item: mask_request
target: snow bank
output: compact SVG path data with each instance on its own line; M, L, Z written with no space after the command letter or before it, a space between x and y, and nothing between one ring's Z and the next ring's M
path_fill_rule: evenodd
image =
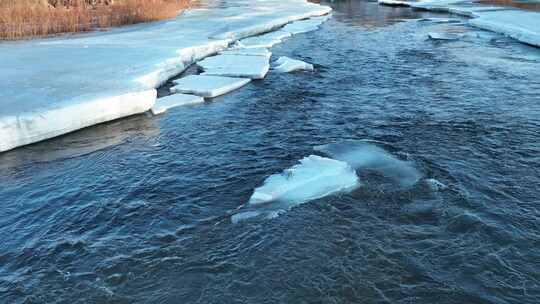
M151 109L152 115L158 115L163 113L167 111L172 108L182 106L203 103L204 99L198 96L185 94L174 94L165 97L159 98Z
M281 56L278 60L275 61L276 66L273 69L279 72L283 73L287 73L299 70L309 70L309 71L313 70L313 65L300 60L291 59L291 58L285 56Z
M184 93L193 94L208 98L216 97L227 93L237 89L245 85L251 81L250 79L242 78L237 78L217 76L192 75L172 81L176 85L169 90L173 93Z
M270 67L268 58L261 56L231 55L216 55L218 56L209 57L199 62L198 65L202 67L204 71L203 75L215 75L222 76L239 77L255 79L261 79L265 77Z
M146 111L152 107L155 101L155 89L196 61L224 50L233 42L239 39L271 31L297 20L327 14L331 8L301 0L282 1L278 0L231 0L222 5L207 10L197 9L189 11L174 20L124 27L108 31L21 42L0 42L0 104L0 152L23 145L43 140L98 123Z
M250 199L242 211L236 214L231 217L232 222L236 222L250 218L261 216L267 218L272 218L289 209L297 205L335 193L354 190L359 184L359 180L354 170L345 162L313 155L300 159L300 163L286 170L281 173L272 175L266 179L261 187L255 189Z
M394 180L404 187L409 187L415 184L421 178L421 174L412 163L398 159L380 147L372 143L365 141L347 141L315 147L315 150L323 153L333 158L348 163L352 168L360 170L373 170L379 172L385 176Z
M470 24L476 27L504 34L521 42L535 46L540 47L540 13L527 11L513 10L506 10L502 11L491 11L478 13L478 17L469 21Z

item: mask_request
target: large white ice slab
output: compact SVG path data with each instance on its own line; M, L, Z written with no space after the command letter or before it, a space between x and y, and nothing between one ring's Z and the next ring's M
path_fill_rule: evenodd
M266 179L261 187L256 188L248 202L240 212L232 216L231 221L236 222L250 218L262 216L268 218L274 217L296 205L336 193L350 191L356 188L359 184L359 180L353 168L344 162L314 155L300 159L300 163L286 170L281 173L272 175Z
M243 39L238 42L238 47L243 48L270 48L276 44L280 43L284 39L292 35L290 32L278 30L279 31L272 32L262 35Z
M269 69L269 59L262 56L229 55L219 55L210 57L198 62L198 65L202 67L204 71L203 75L212 75L249 78L254 79L261 79L265 77Z
M51 138L93 125L148 111L154 104L157 94L155 89L113 96L84 96L54 107L50 107L45 109L29 110L17 115L0 117L0 151L6 151L21 146Z
M223 51L221 51L220 54L225 55L236 55L255 56L261 56L269 59L273 53L268 50L269 49L263 48L232 48L234 49L230 49Z
M158 99L154 105L151 109L152 114L157 115L161 114L167 111L172 108L176 107L197 104L205 102L202 97L193 95L185 94L174 94L172 95L166 96Z
M513 10L506 10L502 11L493 11L477 13L478 17L469 21L470 24L476 27L500 33L508 36L524 43L540 47L540 13L527 11Z
M276 67L272 68L278 72L285 73L287 73L299 70L307 70L312 71L313 69L313 65L300 60L293 59L285 56L282 56L277 60L275 62Z
M251 81L251 79L217 76L191 75L172 81L176 85L170 89L171 92L176 93L184 93L193 94L208 98L216 97L227 93L237 89L245 85Z
M138 96L140 92L153 90L184 70L188 66L196 61L225 49L235 40L275 30L290 22L329 13L330 8L302 0L267 0L263 1L229 0L224 4L204 10L198 9L188 11L175 19L161 22L124 27L108 31L20 42L1 42L0 48L0 152L30 143L66 133L93 124L150 109L155 98L133 98L133 105L119 96ZM66 113L78 113L77 106L84 110L84 115L54 116ZM102 104L95 100L110 100L109 104ZM56 123L40 123L43 121L53 121ZM89 105L96 105L95 110ZM35 119L36 123L30 126Z

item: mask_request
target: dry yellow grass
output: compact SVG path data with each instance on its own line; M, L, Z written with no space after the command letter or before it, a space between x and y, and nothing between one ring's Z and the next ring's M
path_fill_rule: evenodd
M62 33L90 31L99 28L154 21L175 17L179 11L188 7L194 1L186 0L47 0L0 0L0 39L9 40L24 39Z

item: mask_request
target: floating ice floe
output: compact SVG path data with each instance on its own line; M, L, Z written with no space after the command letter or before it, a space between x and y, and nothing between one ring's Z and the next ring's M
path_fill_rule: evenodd
M286 170L281 173L272 175L266 179L261 187L255 189L247 204L238 213L230 216L233 223L250 218L257 217L272 218L289 209L294 206L329 195L340 192L346 192L354 190L359 184L359 180L353 168L345 162L314 155L311 155L300 160L300 163Z
M519 10L502 10L500 11L493 11L478 13L478 17L470 20L469 24L482 29L500 33L515 39L524 43L540 47L540 13L538 12L523 11Z
M284 56L275 61L275 66L273 69L279 72L283 73L287 73L299 70L309 70L309 71L313 70L313 65L300 60L292 59L288 57Z
M278 30L278 31L267 33L259 36L251 37L243 39L238 42L238 48L270 48L276 44L280 43L286 38L292 35L290 32Z
M212 75L236 77L242 77L254 79L261 79L265 77L270 67L269 64L269 59L263 56L232 55L219 55L207 58L202 61L198 62L198 65L202 67L204 71L203 75Z
M191 75L172 81L176 85L169 90L173 93L182 93L193 94L208 98L213 98L228 93L245 85L251 81L251 79L245 78L239 78L218 76Z
M264 48L249 48L245 49L239 48L233 48L235 49L230 49L223 51L220 52L220 54L225 55L235 55L256 56L261 56L269 59L270 58L272 54L268 49Z
M406 1L392 0L378 0L378 3L382 5L393 6L406 6L406 7L410 6L410 2Z
M408 187L412 186L420 180L421 174L411 162L398 159L380 147L368 141L347 141L338 143L324 145L315 147L315 150L323 153L334 159L345 162L355 169L360 170L373 170L379 172L383 175L395 181L403 187Z
M196 104L205 102L203 98L199 96L184 94L175 94L167 96L158 99L154 105L151 109L152 115L158 115L163 113L167 111L172 108L182 106Z
M294 35L297 34L304 33L317 30L319 26L330 18L330 15L326 15L319 17L315 17L305 20L296 21L286 25L281 29L284 31L289 32Z
M463 36L464 35L454 33L438 32L432 32L428 33L428 38L434 40L443 40L447 41L458 40L462 38Z

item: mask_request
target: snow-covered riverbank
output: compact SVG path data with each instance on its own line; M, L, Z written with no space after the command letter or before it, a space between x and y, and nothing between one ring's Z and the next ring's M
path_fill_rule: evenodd
M0 152L68 133L82 128L123 117L148 111L156 101L156 88L182 71L192 63L223 50L239 39L275 30L291 22L329 13L331 8L299 0L283 2L277 0L263 1L229 0L226 7L191 10L174 20L76 36L21 42L0 43L0 103Z
M509 7L485 5L476 3L469 0L441 0L411 1L379 0L378 2L383 5L398 6L409 6L415 9L454 14L463 16L470 17L469 24L476 27L487 30L503 34L524 43L540 47L540 12L526 11Z

